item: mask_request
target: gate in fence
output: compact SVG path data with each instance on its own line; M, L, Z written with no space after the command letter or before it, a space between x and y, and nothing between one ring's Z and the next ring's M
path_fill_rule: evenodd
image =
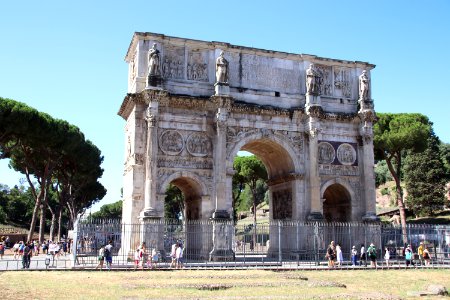
M132 260L134 251L144 243L149 253L153 248L160 252L161 261L169 261L172 245L177 242L183 244L185 260L191 262L220 261L220 251L215 252L217 256L210 256L214 251L213 239L217 234L226 236L222 241L221 250L233 253L232 260L238 262L264 261L269 262L309 261L317 263L324 260L326 249L331 240L340 244L344 254L344 260L350 260L350 252L353 245L359 250L360 246L374 243L378 250L378 257L382 257L385 247L389 247L394 255L401 256L401 249L404 245L402 238L401 227L397 226L368 223L311 223L291 221L281 221L264 224L256 224L237 225L230 222L199 221L157 220L152 223L138 224L124 224L119 220L80 220L77 224L74 245L77 245L76 255L80 257L96 257L99 248L111 240L114 246L113 253L118 262L125 263ZM450 236L450 226L422 225L407 225L407 240L414 247L418 247L420 242L424 242L435 258L447 259L449 254ZM229 253L224 253L223 261L229 261Z

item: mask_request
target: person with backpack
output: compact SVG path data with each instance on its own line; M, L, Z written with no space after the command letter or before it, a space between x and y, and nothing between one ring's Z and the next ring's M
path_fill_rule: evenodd
M113 247L111 239L108 244L108 245L105 246L104 251L104 256L106 261L106 265L108 270L111 270L112 260L112 249Z
M367 251L367 255L371 262L371 266L377 268L377 264L376 261L377 258L376 253L376 249L373 243L371 243Z
M326 254L326 258L328 258L328 267L330 268L334 268L335 266L335 261L334 261L336 258L336 251L334 241L331 241L330 245L328 246Z
M405 261L406 267L409 267L409 265L415 266L415 264L413 258L414 253L413 252L410 244L409 243L405 249L405 253L404 258L405 256Z
M30 245L30 243L24 243L24 245L22 257L22 263L23 269L29 269L30 265L30 263L32 252L32 248Z

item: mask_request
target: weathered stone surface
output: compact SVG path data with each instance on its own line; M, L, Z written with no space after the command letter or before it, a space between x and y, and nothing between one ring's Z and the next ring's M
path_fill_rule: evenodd
M339 221L372 220L375 213L375 184L373 172L373 123L376 118L370 93L370 72L375 66L368 63L325 58L309 55L250 48L217 42L209 42L172 37L150 33L135 33L125 59L129 63L128 92L118 113L126 120L125 134L124 197L123 221L133 223L140 216L144 224L146 218L163 218L165 189L171 183L180 187L189 203L186 207L186 215L192 220L213 218L224 222L232 216L232 191L233 161L238 151L245 150L257 155L264 163L268 172L270 220L322 220L338 212ZM214 249L218 255L232 256L231 243L224 243L223 239L230 239L230 233L225 233L219 225L214 232ZM271 248L278 248L277 238L270 232ZM333 206L341 207L340 211L334 211ZM150 84L146 79L157 80Z

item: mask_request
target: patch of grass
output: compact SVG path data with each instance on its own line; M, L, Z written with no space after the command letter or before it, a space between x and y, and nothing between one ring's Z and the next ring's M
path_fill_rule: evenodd
M373 270L323 271L301 271L275 272L260 270L175 270L170 272L152 271L123 271L117 272L95 271L1 272L0 288L3 299L47 299L58 298L62 295L70 299L198 299L236 298L241 299L274 299L287 298L304 299L317 298L321 299L338 298L353 299L364 298L389 299L406 298L408 291L423 291L429 283L441 284L450 289L450 272L446 270L391 270L377 271Z

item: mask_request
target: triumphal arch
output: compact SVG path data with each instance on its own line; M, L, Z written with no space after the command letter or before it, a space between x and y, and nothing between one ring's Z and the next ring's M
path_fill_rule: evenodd
M149 33L135 33L125 58L129 66L128 91L118 113L125 119L125 149L123 223L145 223L164 218L164 202L166 189L171 184L176 185L184 194L187 220L229 221L232 211L232 191L233 161L239 150L245 150L254 154L262 160L268 172L270 220L333 221L371 221L376 220L373 142L372 126L375 118L371 96L370 72L375 66L366 62L350 61L239 46L221 42L209 42ZM227 238L220 228L214 232L212 253L230 253L222 239Z

